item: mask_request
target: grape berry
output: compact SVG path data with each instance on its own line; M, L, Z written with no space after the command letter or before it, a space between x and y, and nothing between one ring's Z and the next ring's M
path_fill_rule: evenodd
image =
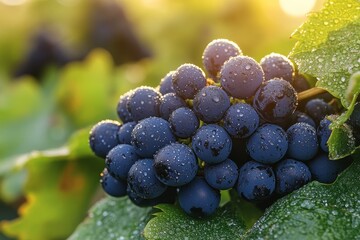
M263 206L269 206L274 200L296 190L312 180L327 183L333 182L339 173L347 167L352 160L348 158L335 161L329 161L327 143L331 133L329 115L335 113L335 108L327 100L316 98L299 103L298 92L307 89L306 76L299 74L289 59L279 54L271 54L263 58L259 64L254 59L243 55L239 47L233 42L223 39L213 40L205 49L202 59L208 78L200 67L192 64L184 64L164 76L157 88L147 87L139 87L120 96L116 110L120 121L105 120L98 123L92 128L89 138L90 147L95 155L105 160L105 167L101 175L101 186L107 194L116 197L128 196L133 203L142 207L164 203L177 204L188 214L195 217L204 217L214 214L220 203L220 191L229 190L237 193L239 197ZM359 103L347 123L356 132L359 127ZM299 87L300 76L305 87Z

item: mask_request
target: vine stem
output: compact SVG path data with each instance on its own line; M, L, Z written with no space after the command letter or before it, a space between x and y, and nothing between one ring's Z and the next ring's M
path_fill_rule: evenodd
M310 98L311 98L319 94L324 93L327 91L321 88L315 88L317 87L313 88L303 91L299 93L298 94L298 101L302 101L307 99Z

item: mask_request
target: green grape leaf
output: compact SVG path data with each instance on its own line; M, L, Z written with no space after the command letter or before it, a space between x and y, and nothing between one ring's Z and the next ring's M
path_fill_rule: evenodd
M241 208L237 201L233 201L228 203L217 211L216 215L203 219L197 219L187 215L177 206L165 204L158 205L157 208L161 210L160 212L156 213L154 218L149 221L145 228L144 233L145 238L153 240L158 239L195 239L199 240L204 239L208 240L215 239L213 240L224 239L240 239L243 235L247 228L247 224L246 221L250 219L244 219L245 208ZM256 215L261 212L248 204L246 208L251 209L252 214Z
M348 85L351 74L359 71L360 59L360 45L359 41L360 37L360 2L357 0L328 0L320 12L310 14L307 21L293 33L292 37L298 41L289 56L298 65L299 71L313 76L318 79L316 85L327 90L336 97L341 99L343 106L348 107L350 103L346 97L346 89Z
M84 221L67 240L81 240L85 239L89 240L108 239L143 239L142 234L143 230L151 215L152 208L141 208L136 206L126 197L117 199L109 197L103 199L93 206L89 212L89 216Z
M360 237L360 170L360 152L353 158L357 158L349 168L343 172L333 184L324 184L314 181L306 185L300 189L281 199L271 206L260 219L246 235L245 239L310 239L359 239Z
M293 33L292 37L298 40L289 56L298 65L299 71L313 76L317 78L316 86L326 90L336 97L340 99L347 111L338 118L332 120L332 133L328 142L329 148L329 155L331 159L340 159L353 153L356 149L354 140L351 129L343 125L350 115L353 109L356 98L360 92L360 89L358 73L360 69L360 30L360 1L356 0L327 0L320 12L310 14L307 21Z
M26 171L24 191L26 201L19 207L19 217L14 220L0 222L0 228L6 235L20 239L63 239L71 234L84 217L89 206L93 195L99 185L97 176L101 171L103 167L103 161L95 157L90 152L86 155L83 151L75 152L78 150L84 149L87 144L88 132L88 128L74 135L69 144L61 148L45 151L38 151L19 157L14 163L13 168L8 169L13 172L20 171Z

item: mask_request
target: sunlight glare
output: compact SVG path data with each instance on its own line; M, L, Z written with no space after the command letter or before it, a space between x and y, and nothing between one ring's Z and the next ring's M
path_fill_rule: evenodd
M22 4L26 2L26 0L0 0L0 3L2 3L6 5L13 6L17 6Z
M296 17L300 17L304 16L309 12L311 11L314 6L316 2L316 0L279 0L280 6L283 11L287 14Z

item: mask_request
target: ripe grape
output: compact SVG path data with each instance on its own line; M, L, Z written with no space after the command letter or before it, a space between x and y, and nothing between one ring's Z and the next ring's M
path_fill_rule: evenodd
M305 106L305 111L315 122L318 126L319 123L325 116L330 115L334 113L334 110L332 106L327 103L322 99L316 98L317 99L312 99L307 102Z
M134 128L131 135L131 143L136 149L137 154L142 157L147 158L152 158L155 153L163 147L167 145L176 141L175 137L172 132L170 128L170 124L165 120L161 118L155 117L149 117L139 122Z
M319 141L320 148L325 152L329 152L328 144L327 143L332 131L331 130L329 127L329 126L331 123L331 121L326 118L325 118L321 120L318 127L317 133Z
M204 175L205 179L210 186L216 189L223 190L232 188L235 184L238 178L238 168L235 162L230 159L226 159L226 160L220 163L211 165L207 164L204 169Z
M281 195L284 195L290 193L295 190L301 187L307 183L311 181L311 174L309 169L305 163L291 159L285 159L278 163L275 168L276 182L276 192Z
M159 86L159 92L163 95L167 94L168 93L175 93L175 91L173 87L172 80L173 74L176 72L174 71L170 71L166 76L161 79Z
M178 187L186 184L193 180L196 175L198 170L198 166L196 157L191 148L186 145L178 143L173 143L175 144L168 145L158 151L154 157L154 166L157 178L163 183L168 186Z
M334 160L330 160L327 153L321 152L316 156L316 157L309 162L308 161L308 166L313 177L313 179L322 183L331 183L335 181L339 173L343 171L350 164L352 160L351 157L347 157L342 159Z
M256 129L259 125L259 117L257 113L251 105L244 103L237 103L228 108L223 119L224 121L224 127L229 134L233 137L238 138L245 138L250 136Z
M132 131L136 125L138 123L133 121L125 123L120 127L118 132L117 135L119 143L120 144L131 144L131 135Z
M253 59L249 57L245 56L237 56L231 58L225 62L220 72L220 77L221 85L226 92L231 96L235 98L245 99L253 96L256 91L264 80L264 73L259 64Z
M100 182L103 190L109 195L115 197L121 197L126 195L127 193L126 188L127 190L127 183L126 181L117 179L112 176L108 173L107 169L104 169L102 173L100 175Z
M242 52L236 43L233 42L226 39L217 39L210 42L205 48L202 57L203 64L206 70L209 74L211 78L212 78L216 81L219 74L220 70L224 63L232 57L239 56L237 55L242 55Z
M306 123L297 123L293 125L286 131L288 139L288 145L287 156L294 159L302 161L307 161L313 158L317 154L319 145L318 142L317 133L315 128Z
M253 106L260 116L265 120L269 122L276 123L283 122L287 119L293 114L296 109L298 103L297 94L295 90L288 81L276 78L267 81L259 88L255 94L253 102Z
M169 120L170 126L174 134L175 135L180 138L188 138L194 135L199 126L199 121L193 110L187 107L183 107L177 109L173 111L169 118Z
M160 115L163 119L168 120L169 117L172 112L177 109L181 107L185 107L187 106L185 101L174 93L169 93L162 96L159 111L160 109Z
M155 169L153 166L154 159L142 159L135 162L129 170L127 180L130 190L134 192L138 196L145 199L152 199L158 197L166 191L167 187L166 185L159 181L155 174Z
M271 54L265 56L260 60L260 64L264 72L265 81L267 81L276 78L280 78L289 82L292 83L293 79L294 71L294 67L292 63L286 56L279 54L275 53L271 53Z
M239 171L239 176L236 188L238 195L250 201L258 201L266 199L271 196L275 189L275 175L271 167L254 161L249 161L242 166Z
M232 142L230 137L226 131L221 127L217 125L213 124L204 125L198 129L196 133L192 139L192 147L195 153L200 159L209 164L219 163L226 160L230 153L232 148Z
M272 124L263 124L250 136L246 144L247 150L251 158L261 163L268 164L272 164L282 159L285 155L287 151L288 147L288 141L286 132L279 126Z
M193 109L196 114L198 118L206 123L214 123L220 121L226 111L230 106L230 100L228 96L225 91L220 88L216 86L206 86L199 91L195 96L193 102Z
M193 64L184 64L177 68L177 69L173 75L172 78L172 82L175 93L184 99L193 99L197 92L201 90L202 88L206 86L206 80L204 72L197 66Z
M127 105L127 108L131 115L134 121L138 121L146 118L154 116L154 117L159 116L160 116L159 111L160 102L161 94L158 92L153 88L149 87L143 87L145 86L135 89L129 97Z
M98 156L102 158L105 158L109 151L114 147L119 144L117 136L117 133L120 127L121 126L119 122L114 121L110 120L103 120L95 125L90 131L89 142L90 147L96 156Z
M180 187L178 194L178 199L180 207L184 210L184 212L192 216L197 217L203 217L208 216L214 213L218 207L220 202L220 194L219 190L213 189L215 188L210 187L204 179L200 177L196 177L195 179L188 184Z
M136 153L136 149L132 146L127 144L120 144L111 149L110 151L107 155L105 161L106 167L109 173L114 177L119 180L123 180L126 181L128 173L128 172L131 167L138 159L138 157Z
M133 118L127 107L130 95L132 94L132 91L129 91L122 95L121 95L117 105L117 113L119 118L123 123L127 123L128 122L133 121Z

